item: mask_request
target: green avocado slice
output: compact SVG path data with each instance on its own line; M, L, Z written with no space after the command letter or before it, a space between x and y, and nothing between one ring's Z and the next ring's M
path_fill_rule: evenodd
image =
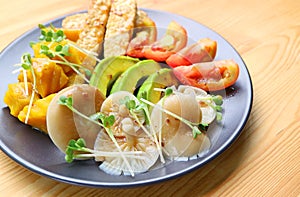
M138 82L144 77L147 77L153 73L154 73L160 70L161 68L159 64L153 60L144 60L139 62L133 66L129 68L123 73L121 74L114 84L111 90L111 94L118 91L127 91L132 93L136 90Z
M112 56L102 60L101 62L97 64L91 77L90 82L89 84L98 88L102 94L108 96L108 94L113 84L118 77L125 71L130 67L134 65L138 62L139 62L139 59L126 56Z
M175 85L176 86L178 85L178 81L170 68L163 68L149 76L144 82L142 86L140 88L138 92L137 97L138 99L143 98L153 103L157 103L161 98L163 93L159 91L155 91L154 88L164 88Z

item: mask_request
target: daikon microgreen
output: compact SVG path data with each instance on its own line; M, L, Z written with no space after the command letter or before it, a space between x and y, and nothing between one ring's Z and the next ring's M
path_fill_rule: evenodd
M110 116L107 116L103 114L102 115L100 114L90 116L90 117L83 114L73 107L73 98L71 97L61 96L59 99L58 103L67 107L72 111L81 117L98 125L104 128L106 132L109 136L113 143L114 143L120 154L120 155L124 161L130 172L131 176L135 177L132 169L129 163L117 141L115 138L111 129L112 124L113 126L114 121L114 117ZM97 121L100 120L101 122Z
M162 107L142 98L140 100L145 103L153 107L156 107L163 112L179 120L185 124L192 129L193 137L196 138L197 136L198 135L202 133L199 128L199 125L201 125L201 123L194 123L189 121L174 113L167 110Z
M24 78L25 90L25 94L27 95L29 94L28 87L28 83L27 70L29 70L31 72L32 76L32 83L33 87L29 102L28 109L25 119L24 123L27 124L29 119L29 117L33 103L36 90L36 78L33 66L32 65L31 55L28 53L24 53L21 58L21 63L16 65L23 67L22 68Z
M129 98L129 96L126 96L125 98L119 101L121 105L122 104L126 104L125 105L129 111L132 116L142 129L150 138L150 139L154 141L157 147L157 149L159 153L161 162L165 164L165 160L162 153L162 148L161 144L158 140L156 134L151 125L150 113L148 107L144 102L137 104L135 100ZM141 123L139 118L138 117L138 113L139 115L141 111L145 116L145 120L146 124L150 126L150 131L151 129L152 134L147 130L145 126Z
M205 103L214 109L216 113L216 118L219 123L222 119L222 113L223 109L222 107L223 101L223 97L220 95L208 95L210 96L201 97L197 96L196 98L197 100ZM214 106L212 103L212 102L216 104Z
M74 140L75 139L70 140L67 147L65 151L65 160L69 163L73 162L75 158L76 159L87 159L97 157L119 157L122 155L118 152L109 152L94 150L86 147L86 144L84 139L82 138L78 138L80 139ZM126 157L138 159L142 159L144 158L140 156L144 153L141 151L137 151L133 152L123 152L123 153ZM80 153L76 152L79 151L80 151Z
M40 41L44 41L45 42L41 42L40 49L40 54L43 54L50 58L52 62L69 66L74 71L80 76L89 84L89 80L85 76L90 77L92 72L87 68L79 64L76 64L68 61L65 57L66 56L71 56L70 51L70 47L69 43L71 43L72 42L67 42L67 44L61 42L65 40L66 40L66 36L65 36L63 31L61 30L56 30L54 26L49 26L51 27L47 28L43 25L39 25L39 26L41 30L41 35L39 39ZM53 60L54 57L59 57L59 59L57 60ZM84 74L80 72L81 69L84 73ZM31 48L33 46L32 42L31 44ZM52 46L56 46L54 48L54 50Z

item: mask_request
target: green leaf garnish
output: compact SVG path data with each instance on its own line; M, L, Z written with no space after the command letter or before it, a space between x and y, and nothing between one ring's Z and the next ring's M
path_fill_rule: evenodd
M201 131L206 131L208 126L208 124L199 124L198 126Z
M63 48L63 46L61 45L57 45L55 48L55 52L61 52Z
M166 97L169 96L173 93L173 89L168 87L167 89L166 87L165 94Z
M69 50L70 46L69 45L65 45L61 48L63 49L60 51L62 55L67 56L71 56L71 53L70 55Z
M199 135L202 134L202 133L197 126L193 126L192 128L193 138L196 138L198 134Z
M46 26L42 24L38 24L39 29L45 29L46 27Z
M216 118L219 123L222 119L222 113L221 113L223 110L222 106L223 102L223 97L220 95L209 95L211 96L199 97L195 97L200 101L201 101L205 103L214 109L216 113ZM214 104L211 103L213 102Z
M61 96L58 101L59 104L64 105L68 107L73 107L73 101L72 97Z
M112 141L114 143L118 150L118 156L122 157L132 176L134 176L134 174L128 161L125 154L122 150L114 136L112 131L110 127L114 124L115 118L113 115L109 116L105 116L104 114L98 114L94 116L92 118L85 115L80 112L71 105L73 102L72 97L67 97L63 96L59 98L59 104L67 106L69 109L81 117L98 125L104 128L107 134L108 134ZM68 162L72 162L75 158L92 157L99 155L103 156L103 152L99 153L99 151L92 150L85 147L82 147L84 143L81 141L76 141L76 143L73 142L75 141L70 141L69 146L67 147L65 159ZM93 154L78 154L76 155L69 150L67 149L82 151L88 152ZM96 117L100 119L102 121L100 122L95 120ZM107 154L112 155L112 153L104 153Z
M136 108L136 104L135 100L128 100L125 104L126 107L130 110L135 109Z
M221 112L217 112L216 115L217 121L219 121L219 123L222 119L222 113Z
M217 105L222 105L223 103L223 99L221 95L214 95L213 94L212 99L215 103Z

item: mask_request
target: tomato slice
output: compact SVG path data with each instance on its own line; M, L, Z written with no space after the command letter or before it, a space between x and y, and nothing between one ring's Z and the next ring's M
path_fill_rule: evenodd
M173 21L171 22L170 22L164 35L161 39L155 42L151 45L147 47L144 48L144 54L145 58L154 60L160 62L166 61L169 56L175 53L185 47L187 42L187 33L185 29L180 25L174 21Z
M149 39L149 33L146 31L141 31L136 34L136 37L131 40L128 46L126 54L129 56L137 58L143 58L144 56L144 47L149 44L150 40Z
M137 58L144 58L144 47L152 44L156 41L157 33L156 24L150 18L146 17L142 17L143 19L144 20L140 20L140 23L136 29L135 27L135 36L130 42L127 49L126 54L129 56Z
M234 84L239 76L239 67L237 63L232 60L219 60L219 61L200 63L195 64L188 66L180 66L173 69L173 72L180 82L186 85L189 85L200 88L206 91L215 91L224 89Z
M208 62L212 61L215 57L217 48L217 42L208 38L203 38L205 39L200 39L198 42L184 48L179 51L175 54L172 54L166 61L166 62L169 66L174 68L178 66L186 66L197 63L204 62Z

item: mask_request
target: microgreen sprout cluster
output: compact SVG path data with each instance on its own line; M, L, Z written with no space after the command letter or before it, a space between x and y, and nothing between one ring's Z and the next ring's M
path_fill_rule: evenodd
M78 159L80 157L73 152L76 151L87 152L91 152L90 149L86 148L86 144L83 138L79 138L78 140L73 140L75 139L70 140L66 149L65 154L66 152L65 159L68 163L71 163L74 159ZM81 155L82 157L82 154Z
M21 63L15 65L17 66L21 66L21 68L14 71L13 72L21 70L23 73L25 88L25 93L28 97L29 93L29 91L27 74L27 70L31 72L32 76L32 83L33 89L31 94L27 112L24 123L27 124L28 122L29 117L32 105L33 105L34 97L36 90L36 78L34 70L32 63L32 59L30 54L28 53L24 53L21 57Z
M63 31L61 30L59 30L55 31L55 27L52 25L50 25L50 30L47 30L46 32L46 26L45 26L41 24L38 25L38 26L41 30L41 34L39 38L40 41L53 42L60 42L64 40L65 38L66 40L66 36L65 36Z
M197 97L198 100L204 102L215 110L216 114L216 118L219 123L222 119L222 112L223 110L222 106L223 102L223 97L220 95L209 95L211 96L201 97ZM214 106L212 103L212 102L215 104Z
M90 116L91 119L95 121L96 121L100 120L104 127L108 127L106 128L113 126L113 125L115 121L115 117L116 116L112 115L107 116L102 113L98 112Z
M126 108L128 109L130 113L134 118L135 120L143 130L155 143L159 152L160 158L162 163L165 163L165 160L163 156L162 151L161 143L158 140L155 131L152 129L151 124L150 113L147 104L146 104L142 102L138 104L135 100L131 99L127 96L124 99L120 100L120 104L125 104ZM149 125L150 127L150 133L148 130L140 121L138 117L138 114L142 113L141 112L145 115L145 119L146 125Z
M105 114L98 112L89 116L87 116L83 114L73 107L73 98L71 97L61 96L58 101L59 104L67 107L72 111L83 118L87 120L95 123L102 127L107 129L108 133L112 135L111 133L110 127L114 124L115 118L113 115L107 116Z
M72 111L81 117L98 125L105 129L106 132L115 145L118 150L118 152L119 156L123 159L130 172L131 176L135 176L134 175L133 171L126 157L126 153L123 152L116 139L115 138L111 129L111 127L114 123L115 122L115 118L113 115L107 116L105 114L99 113L94 114L90 116L87 116L83 114L73 107L73 98L71 97L61 96L59 99L58 103L67 107ZM73 161L69 159L72 157L69 157L68 157L69 161ZM73 156L71 155L73 158L74 156L73 154Z
M28 53L24 53L21 58L21 67L26 70L30 70L32 68L32 64L31 55Z
M69 41L65 43L62 41L66 41L66 37L63 31L55 29L55 27L51 26L48 28L43 25L38 25L41 30L41 34L39 38L39 41L41 41L40 50L40 54L43 54L50 58L52 62L60 64L69 66L75 72L87 82L89 82L88 78L86 77L90 77L92 73L89 69L79 64L73 63L69 61L64 57L69 56L71 56L70 51L70 47L74 45ZM78 47L75 48L79 50L84 53L86 52ZM31 43L31 47L32 46L36 43ZM84 74L81 72L83 70ZM90 57L90 54L86 54L89 55Z
M76 159L88 159L96 157L119 157L122 155L118 152L111 152L113 151L108 152L95 150L88 148L86 146L85 140L82 138L80 138L76 140L72 139L69 142L65 152L65 160L69 163L73 162ZM132 158L140 159L144 159L140 155L144 153L140 151L136 151L134 152L123 152L124 156Z

